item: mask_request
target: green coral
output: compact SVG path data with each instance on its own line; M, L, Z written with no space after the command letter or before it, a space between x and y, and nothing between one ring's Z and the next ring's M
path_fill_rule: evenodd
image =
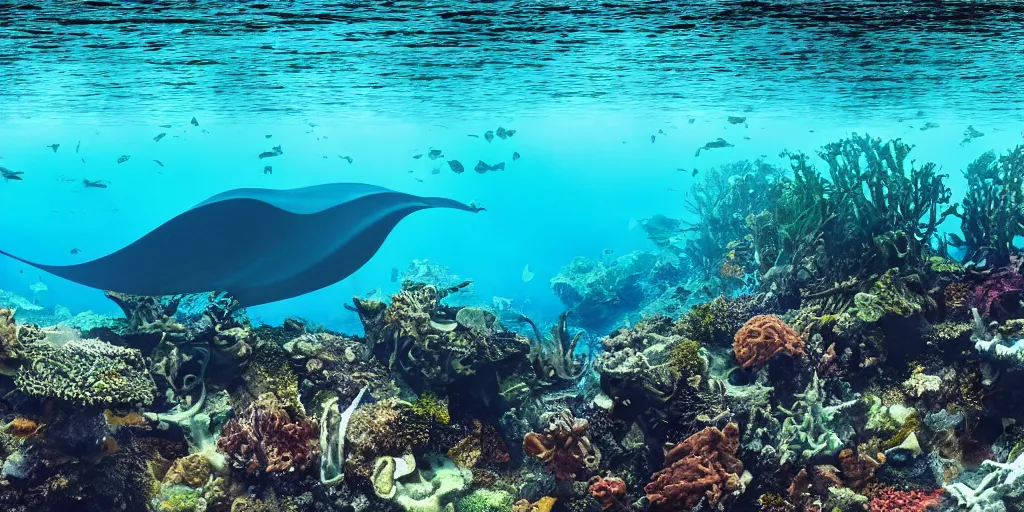
M154 503L155 509L159 512L200 512L206 509L205 500L201 501L199 491L190 487L182 485L171 485L163 488L160 495L154 499Z
M908 417L898 431L891 437L883 441L880 446L881 450L884 451L900 445L912 434L918 432L920 429L920 421L917 415L913 415Z
M863 321L870 323L878 321L886 314L891 314L903 317L909 317L922 312L925 308L927 299L910 291L899 275L898 269L893 268L885 272L873 285L868 293L858 293L855 297L856 315Z
M963 271L963 266L958 262L951 259L938 256L931 256L927 261L932 272L940 274L956 274Z
M265 342L260 342L253 351L249 364L244 372L243 377L253 395L258 396L271 392L291 414L297 414L304 416L304 409L300 401L298 389L299 379L289 363L288 354L281 348L273 343Z
M500 490L478 489L471 494L460 499L455 504L455 512L511 512L513 504L513 497L507 492Z
M412 403L412 409L415 414L439 423L447 425L450 421L450 417L447 399L439 398L434 392L424 392L416 401Z
M793 461L799 464L820 454L835 455L856 432L849 423L844 411L857 403L856 399L843 402L830 399L816 373L804 393L795 394L797 400L789 410L779 405L778 410L786 417L783 422L779 445L782 456L779 463L784 464L788 461Z
M707 361L702 356L700 343L690 340L684 340L670 348L669 359L669 366L678 373L681 379L687 379L696 375L701 375L707 370Z
M55 398L84 406L149 405L154 401L155 385L148 371L145 360L139 350L112 345L99 340L70 340L58 347L42 342L34 343L26 348L25 357L29 364L24 365L15 376L15 382L19 389L30 395L42 398Z

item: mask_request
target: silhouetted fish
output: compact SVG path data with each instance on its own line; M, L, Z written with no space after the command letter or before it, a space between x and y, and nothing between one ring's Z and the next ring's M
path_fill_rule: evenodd
M422 154L417 154L412 157L414 159L419 159L424 155Z
M171 128L172 125L168 124L163 124L165 125L159 125L160 128Z
M457 174L462 174L465 170L463 164L457 160L448 160L448 164L452 171Z
M514 129L507 129L505 132L507 136L511 138L516 132L516 130Z
M48 146L46 146L52 149L55 153L57 152L60 145L61 144L53 144Z
M24 173L21 171L13 171L4 167L0 167L0 177L6 180L23 181L23 180L20 176Z
M495 132L495 135L499 137L499 138L503 140L507 138L507 131L502 127L498 127Z
M95 181L91 181L83 178L83 184L85 188L99 188L103 189L108 188L106 184L99 180Z
M266 134L265 137L267 139L269 139L274 135L270 134Z
M117 163L120 164L127 162L130 158L130 155L122 155L117 159Z
M694 124L695 122L695 118L690 118L687 120L688 124Z
M429 151L428 156L431 160L435 160L443 156L443 154L441 150L435 149L433 149Z
M153 159L152 161L161 167L164 167L164 164L159 160Z
M158 142L167 135L165 134L167 133L161 133L154 137L154 142Z
M278 154L278 155L283 154L282 146L280 145L272 147L272 151L273 151Z
M469 134L466 136L474 138L479 138L479 135L473 134Z
M77 155L78 151L79 153L80 145L80 140L76 145L75 151Z
M651 142L654 143L656 139L656 137L655 135L651 135L650 138Z
M75 255L79 254L81 253L80 249L76 248L72 248L70 251L70 254Z
M746 121L746 117L734 116L728 116L727 121L731 124L735 125L744 123Z
M664 129L659 129L658 132L658 134L660 134L664 135L666 133L662 130Z
M259 158L262 159L266 158L279 156L279 153L271 151L264 151L259 154Z
M964 132L964 139L962 140L960 145L963 146L969 143L974 139L984 136L984 134L976 129L970 124Z
M505 167L505 163L501 162L497 164L491 165L487 164L481 160L476 165L474 169L477 173L483 174L487 172L499 171L503 171Z
M352 164L354 160L353 159L351 156L343 156L339 155L339 158L345 160L349 163Z
M196 126L195 127L199 126L199 124L198 120L194 117L193 117L190 122L192 126Z
M519 153L518 152L514 152L512 156L512 160L515 161L519 159L521 157Z
M733 147L733 145L729 143L722 138L718 138L717 140L706 143L705 145L697 149L695 156L699 156L701 150L705 150L716 149L720 148Z
M492 142L494 138L494 132L492 131L487 131L484 133L484 137L487 142Z
M263 172L265 175L270 174L272 174L272 166L265 166Z

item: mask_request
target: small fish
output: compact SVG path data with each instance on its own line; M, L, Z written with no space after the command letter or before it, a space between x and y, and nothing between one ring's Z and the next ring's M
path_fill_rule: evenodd
M611 255L612 254L615 252L614 249L605 249L603 252L603 254L607 255Z
M441 150L437 149L433 149L429 151L428 156L431 160L435 160L443 156L443 152Z
M441 172L440 168L433 168L431 171L431 175L437 175L441 173Z
M969 143L974 139L984 136L984 134L976 129L970 124L964 132L964 138L960 145L963 146Z
M926 131L932 129L937 128L940 126L936 123L932 122L927 122L918 130L922 131Z
M160 128L171 128L172 125L168 124L163 124L165 125L159 125Z
M744 136L743 139L744 140L750 140L752 139L748 136Z
M85 164L86 163L84 157L81 158L81 163Z
M398 268L394 267L391 270L390 282L394 283L398 281L399 273L399 272Z
M0 167L0 177L7 181L13 180L16 181L24 181L20 176L24 173L21 171L13 171L4 167Z
M697 168L694 168L692 172L691 178L692 177L696 177L699 171Z
M192 126L197 127L199 126L199 124L198 120L194 117L193 117L190 122Z
M417 178L419 177L415 178L416 181L422 183L425 181L421 178Z
M78 143L77 142L75 150L76 154L80 153L79 152L79 151L81 143L79 140Z
M495 132L495 135L499 137L500 139L504 140L506 139L508 135L506 129L502 127L498 127Z
M521 158L521 156L518 152L514 152L512 156L512 160L515 161Z
M122 155L117 159L117 163L120 164L127 162L130 158L130 155Z
M272 151L279 155L283 154L282 146L280 145L272 147Z
M465 170L463 164L457 160L450 160L447 162L452 172L458 174L462 174Z
M746 119L746 117L736 116L730 116L726 119L729 123L734 125L741 124L745 123Z
M265 175L272 174L273 170L272 171L272 166L265 166L263 172Z
M351 156L343 156L339 155L339 158L345 160L350 164L352 164L354 160L353 159Z
M718 138L717 140L709 142L700 148L697 149L695 156L699 156L701 150L706 150L722 148L733 147L733 145L729 143L722 138Z
M81 253L81 250L77 248L73 248L70 250L70 254L75 255L77 255Z
M200 131L204 134L209 134L210 132L208 130L204 129Z
M57 152L60 145L61 144L51 144L53 145L45 146L51 148L55 154Z
M324 155L323 154L322 159L328 159L328 156Z
M651 142L654 143L656 139L656 137L655 135L651 135L650 138Z
M165 134L167 133L160 133L153 138L154 142L158 142L167 135Z
M164 167L164 164L159 160L153 159L152 161L161 167Z
M521 277L523 282L529 282L533 279L535 275L529 268L529 264L527 264L523 270Z
M487 164L481 160L476 165L474 169L477 173L482 174L488 172L499 171L503 171L505 167L504 161L493 165Z
M663 129L659 129L658 132L658 134L665 135L665 131L664 133Z
M270 134L266 134L265 137L267 139L269 139L274 135Z
M31 291L35 294L37 294L48 291L48 286L43 283L40 275L39 281L29 286L30 291Z
M478 138L481 136L474 134L469 134L466 136L474 138Z
M271 151L264 151L259 154L259 158L262 159L266 158L279 156L279 153Z
M83 184L85 188L96 188L105 189L109 187L106 184L100 180L92 181L83 178Z
M484 139L489 143L493 141L494 137L494 132L492 131L486 131L484 134Z
M516 130L514 129L507 129L505 132L507 136L507 137L511 138L516 132Z
M695 122L695 118L690 118L687 120L688 124L694 124Z
M412 157L414 159L418 159L422 158L423 154L417 154Z

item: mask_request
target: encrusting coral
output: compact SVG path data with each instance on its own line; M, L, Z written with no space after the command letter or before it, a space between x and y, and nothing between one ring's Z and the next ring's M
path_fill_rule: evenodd
M232 466L249 474L284 472L304 472L319 451L317 425L309 420L291 418L272 395L267 394L261 397L225 425L218 443L218 449L227 455Z
M723 500L731 499L745 488L744 465L736 456L739 445L739 427L734 423L729 423L724 430L708 427L666 451L665 458L665 468L653 475L652 481L644 487L653 510L666 512L692 509L702 502L714 506Z

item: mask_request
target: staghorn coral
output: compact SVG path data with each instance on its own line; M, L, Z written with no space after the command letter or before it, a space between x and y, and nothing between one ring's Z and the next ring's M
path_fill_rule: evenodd
M232 467L244 471L248 474L305 471L319 450L316 423L303 419L293 419L272 394L265 394L252 403L236 417L231 419L225 425L217 444L218 450L227 455Z
M529 455L539 458L558 479L572 480L585 471L594 471L600 462L600 451L592 445L587 435L589 424L587 420L574 417L571 411L566 409L558 412L549 412L542 415L539 421L546 425L542 433L530 432L523 439L523 449Z
M967 190L962 203L962 210L953 211L953 215L960 218L962 237L954 233L948 234L950 245L965 250L964 260L975 266L998 267L1009 264L1011 257L1015 252L1014 237L1024 236L1024 158L1024 147L1019 146L998 157L991 151L982 154L963 171L967 184Z
M784 353L791 356L798 356L803 355L804 347L804 341L800 335L777 316L771 315L758 315L747 321L735 334L733 348L735 356L743 368L748 368L765 363L778 353Z
M30 395L41 398L55 398L81 406L150 405L154 399L155 386L139 350L115 346L95 339L69 341L58 347L40 341L25 347L24 352L27 363L16 374L15 381L19 389Z
M644 487L653 511L675 511L692 509L702 502L714 506L743 490L743 463L735 456L739 446L739 427L734 423L729 423L723 431L713 427L706 428L668 450L665 457L665 468L651 476L653 480Z

